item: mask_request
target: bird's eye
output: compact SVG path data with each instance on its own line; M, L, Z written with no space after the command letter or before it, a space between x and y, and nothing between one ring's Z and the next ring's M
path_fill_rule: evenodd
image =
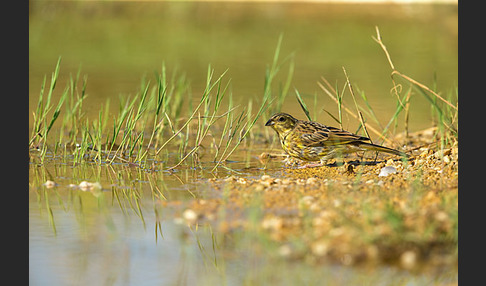
M281 122L285 121L285 118L283 117L281 117L277 120Z

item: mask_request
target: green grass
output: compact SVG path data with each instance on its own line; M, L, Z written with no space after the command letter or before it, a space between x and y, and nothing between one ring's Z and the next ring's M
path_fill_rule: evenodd
M60 114L62 106L68 94L69 86L66 89L62 94L59 101L52 114L50 120L48 119L50 112L54 106L51 102L52 94L56 87L57 80L58 80L61 58L59 58L55 67L55 69L51 76L51 81L45 100L44 98L46 78L45 76L41 88L36 111L34 113L34 117L33 128L29 143L29 149L40 149L41 157L44 158L47 150L47 144L43 144L46 140L53 126Z
M29 146L31 150L39 150L38 154L31 152L32 160L43 162L49 152L57 156L73 158L73 165L87 160L99 164L127 163L145 169L161 168L167 170L185 167L202 167L200 158L208 152L214 163L213 172L219 167L227 168L225 163L243 143L250 144L262 135L265 140L274 142L275 135L260 123L282 109L290 89L295 67L293 53L280 61L280 52L283 39L283 34L278 40L272 61L265 73L261 100L234 101L231 90L231 80L226 78L227 70L217 76L209 64L207 70L206 85L202 91L193 94L188 80L184 74L174 70L170 76L163 63L160 72L154 72L154 78L143 78L138 92L134 95L120 96L118 114L108 114L110 103L109 99L99 109L97 118L86 118L83 109L86 99L87 75L80 82L81 74L79 69L75 77L71 76L57 103L52 102L53 93L57 93L57 84L62 58L57 61L48 89L45 78L41 88L37 107L33 114L34 121ZM396 101L396 108L386 125L380 122L364 91L357 89L357 95L344 66L345 82L340 92L338 82L333 87L323 76L318 85L336 104L337 116L328 108L320 108L319 94L314 95L313 117L299 90L294 88L296 99L308 119L317 118L317 111L324 111L342 127L345 112L360 123L356 132L363 132L366 137L378 136L378 141L393 145L390 135L396 133L398 124L402 122L408 137L408 122L412 96L420 95L430 103L432 116L437 127L438 148L442 149L457 141L457 90L448 94L446 99L430 88L399 72L395 67L377 29L376 42L382 47L390 64L393 88L391 92ZM289 68L284 82L276 82L276 77L285 67ZM344 98L346 93L350 94L355 109L345 106ZM162 162L162 166L156 166L153 162ZM54 136L50 136L53 130L58 133Z
M175 73L169 79L164 63L160 73L155 72L155 86L149 80L143 79L138 93L133 96L120 96L119 111L115 116L107 114L110 104L109 100L100 108L97 119L85 118L82 109L88 77L84 78L79 92L77 85L80 75L79 70L76 77L71 79L56 107L50 101L55 90L60 68L60 58L51 79L51 83L46 98L44 94L44 83L42 86L37 108L34 114L33 130L29 144L30 148L37 148L41 150L40 156L31 155L35 161L38 157L43 163L49 146L64 146L53 151L61 156L73 156L73 163L79 163L84 160L101 164L111 164L115 162L129 163L147 169L153 161L162 161L161 156L170 153L173 163L166 162L164 169L170 170L182 166L192 157L191 167L200 166L199 155L201 147L213 149L214 170L226 162L242 143L253 136L252 130L267 109L277 97L277 106L281 106L288 91L293 72L293 64L290 65L287 80L277 94L273 91L275 78L282 64L279 60L280 49L283 36L280 36L271 66L267 69L261 102L255 102L258 106L256 113L253 113L253 100L239 104L234 103L230 89L230 81L225 79L226 71L217 76L209 64L206 85L200 96L192 96L186 76ZM46 140L62 110L65 114L64 119L60 124L57 137L51 142ZM111 127L106 125L110 116L114 116ZM224 117L224 124L221 131L221 125L215 124ZM175 145L179 150L175 157L172 152ZM66 97L69 103L62 109ZM51 109L55 109L51 119L49 119ZM229 101L224 100L229 92ZM208 144L212 137L213 144ZM193 106L195 98L197 103Z

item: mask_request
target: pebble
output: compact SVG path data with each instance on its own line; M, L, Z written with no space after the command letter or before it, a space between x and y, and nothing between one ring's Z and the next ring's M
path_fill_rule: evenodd
M311 177L306 180L306 184L314 184L318 182L319 181L318 179L314 177Z
M307 181L308 180L302 179L298 179L297 181L296 179L296 184L301 185L305 185Z
M224 179L224 181L235 181L238 179L236 177L232 175L233 176L230 176Z
M90 188L90 183L86 181L82 181L78 186L81 190L86 191Z
M283 226L283 219L279 217L270 217L264 219L261 224L263 229L269 229L278 230L282 228Z
M426 158L428 155L428 150L426 149L427 150L423 150L419 156L419 157L424 158Z
M407 269L409 269L413 268L416 264L417 258L417 253L411 250L409 250L404 252L403 252L400 257L400 260L401 266Z
M257 192L260 192L265 190L265 186L263 184L260 184L256 185L254 190Z
M444 222L448 220L448 215L444 211L441 211L437 212L434 216L434 217L437 221Z
M327 254L329 249L329 247L328 243L320 241L316 241L318 242L314 242L311 246L311 250L314 255L319 256L323 256Z
M281 183L284 185L287 185L291 184L291 180L287 178L284 178Z
M267 180L271 179L271 176L267 175L262 175L261 178L261 180Z
M391 166L387 166L383 167L380 171L379 175L378 175L379 177L388 176L388 175L397 173L397 169L395 167Z
M100 183L98 182L93 183L85 181L83 181L77 186L83 191L93 190L96 189L101 189L102 187Z
M441 150L438 151L433 154L435 158L439 159L439 158L450 155L451 153L451 149L446 149L441 151Z
M451 161L448 155L446 155L443 157L443 161L446 163L450 163Z
M56 186L57 185L54 181L48 180L44 183L44 186L47 188L52 188Z
M194 210L190 209L187 209L183 212L182 217L188 222L193 223L197 220L198 216L196 212Z
M274 180L268 179L270 180L265 180L260 182L260 184L266 187L270 187L272 185L273 181Z

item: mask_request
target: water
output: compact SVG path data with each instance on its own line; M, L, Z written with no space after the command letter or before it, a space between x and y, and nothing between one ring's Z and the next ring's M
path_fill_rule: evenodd
M67 78L81 67L81 73L88 75L88 97L83 104L88 118L96 118L100 106L110 97L112 114L118 111L118 97L136 94L143 76L153 81L153 71L159 71L164 61L169 73L185 73L194 94L200 94L205 84L208 63L220 74L227 68L235 101L244 102L249 98L262 98L265 69L271 62L279 35L283 33L281 59L293 54L295 69L291 90L297 88L321 122L332 120L322 109L334 110L335 106L317 85L322 76L341 87L345 80L342 70L343 65L356 88L365 91L381 122L386 123L394 111L396 102L390 94L390 69L383 52L372 39L377 24L398 70L446 94L457 88L457 5L379 5L211 3L91 2L62 3L57 1L31 1L29 13L29 114L31 123L43 76L51 74L58 57L62 55L60 90L65 86ZM457 282L457 272L452 269L437 273L412 273L385 265L362 269L330 264L321 265L306 261L293 261L277 255L278 244L242 231L224 233L216 232L211 224L187 225L179 216L193 197L210 198L216 192L205 184L208 178L223 178L236 173L220 168L216 174L197 169L179 168L173 173L158 170L152 173L118 163L113 166L84 165L73 167L66 161L54 159L43 166L29 165L29 277L31 285L258 285L264 284L357 285L365 281L370 285L389 285L391 281L408 285L447 284ZM265 173L281 177L280 163L270 164L265 172L257 157L262 151L249 150L249 154L236 154L228 165L244 177L258 177ZM431 126L430 106L418 94L412 97L411 130L418 130ZM103 189L91 192L70 188L68 184L78 184L83 180L101 183ZM304 117L291 92L282 111L295 111L296 117ZM59 184L53 189L48 189L42 184L49 179ZM285 80L288 61L278 79ZM318 104L314 107L314 94Z
M31 165L29 169L29 277L31 285L228 285L265 284L292 285L304 283L310 285L385 285L402 282L408 285L442 285L457 282L457 269L447 267L415 273L386 265L374 264L356 267L288 258L281 254L281 244L273 241L264 235L241 229L235 229L229 232L221 231L219 227L221 220L200 219L197 226L184 219L183 211L189 207L194 197L208 200L223 195L208 184L207 177L224 178L235 173L223 170L211 175L205 171L182 168L173 173L163 171L147 172L121 164L106 166L84 164L74 167L61 162L52 162L44 166ZM281 161L268 164L266 171L256 157L251 157L246 161L236 155L235 162L227 165L241 174L237 177L258 177L265 173L275 177L282 177ZM84 191L68 186L85 180L101 182L102 190ZM58 185L52 189L42 185L48 179L54 179ZM226 215L231 217L231 208Z
M425 285L457 282L457 272L449 270L438 274L416 274L386 266L373 266L366 268L353 268L345 266L298 261L272 254L277 246L263 238L241 231L222 233L215 230L210 224L202 223L197 227L179 218L185 202L192 197L180 184L177 188L176 178L163 178L157 173L156 185L161 187L164 183L171 187L166 194L168 201L150 191L149 183L134 180L125 187L114 185L102 179L103 190L98 192L85 192L69 188L65 183L75 181L74 178L57 179L60 185L50 190L34 183L29 192L29 278L32 285L235 285L275 283L281 285L293 285L304 282L310 285L359 285L363 283L373 285L387 285L401 281L410 285ZM193 182L192 191L204 199L205 183ZM177 206L180 202L181 206L179 212Z
M60 3L56 1L32 2L29 20L29 57L30 111L35 107L43 77L51 73L59 56L63 56L59 86L64 87L69 74L75 75L80 67L82 75L88 75L88 81L86 106L94 106L92 116L97 116L98 107L110 97L112 112L117 112L118 97L138 93L142 77L154 81L153 71L160 71L164 61L170 76L177 72L185 74L191 85L194 96L201 94L205 85L208 65L215 69L216 76L229 68L226 78L231 80L231 90L236 101L245 104L247 98L261 99L266 68L271 64L279 35L284 34L280 58L293 57L295 68L289 96L282 111L295 110L295 117L304 117L295 99L294 87L300 92L322 122L334 122L322 109L336 113L335 104L317 84L323 76L341 89L345 81L342 68L345 67L355 89L364 91L383 125L392 117L397 102L390 92L393 85L390 79L391 70L383 51L371 37L376 35L375 26L379 27L395 66L401 72L430 87L435 87L445 98L457 88L458 47L457 36L457 5L375 5L353 4L345 5L309 3L304 4L286 3L185 3L119 2ZM429 104L422 96L417 94L412 97L410 124L412 131L430 127L431 115ZM288 63L282 67L276 82L286 80ZM345 103L353 105L349 92L345 97ZM315 95L318 103L313 106ZM355 127L352 121L347 125Z

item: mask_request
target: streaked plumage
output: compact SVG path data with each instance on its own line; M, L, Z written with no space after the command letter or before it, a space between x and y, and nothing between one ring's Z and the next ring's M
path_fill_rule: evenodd
M342 155L359 151L376 151L388 153L401 156L407 156L406 154L397 150L370 143L370 139L338 128L332 127L316 122L299 120L286 113L276 113L266 122L265 126L270 126L276 131L283 149L289 156L306 161L320 161L321 164L325 164L328 160Z

